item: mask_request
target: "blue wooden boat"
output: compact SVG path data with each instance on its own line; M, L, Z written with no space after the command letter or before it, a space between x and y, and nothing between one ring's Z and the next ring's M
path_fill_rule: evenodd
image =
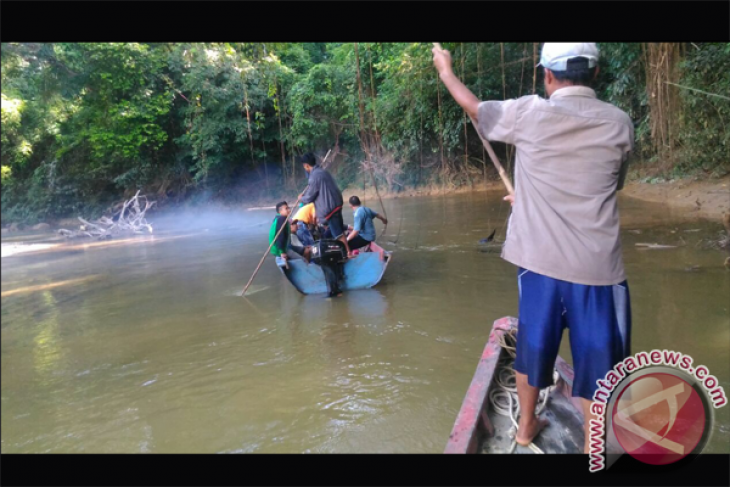
M361 252L355 257L347 261L344 265L344 280L342 286L342 291L347 291L370 288L376 285L381 279L392 257L392 253L383 249L373 242L369 247L369 251ZM284 275L298 291L304 294L327 294L327 287L322 269L318 264L308 263L302 259L295 259L289 260L287 269L282 258L276 257L276 263Z

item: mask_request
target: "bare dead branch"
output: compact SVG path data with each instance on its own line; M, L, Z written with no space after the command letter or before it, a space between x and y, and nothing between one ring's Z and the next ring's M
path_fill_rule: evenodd
M101 240L129 233L137 234L152 233L154 228L145 218L146 212L154 206L157 201L151 201L145 196L139 196L139 189L131 199L120 203L112 208L121 207L117 221L112 218L117 214L115 213L110 217L104 216L93 222L87 220L79 216L78 220L82 223L78 230L59 229L58 233L67 238L89 237ZM144 199L144 209L140 205L140 199Z

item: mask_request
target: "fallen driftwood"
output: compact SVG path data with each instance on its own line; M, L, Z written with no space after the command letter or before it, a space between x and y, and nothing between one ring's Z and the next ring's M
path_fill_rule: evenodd
M149 200L146 196L139 196L139 189L134 197L122 204L120 210L111 217L104 216L94 222L91 222L79 216L78 219L82 224L78 230L59 229L58 233L68 238L73 238L84 237L95 238L100 240L130 233L137 234L145 234L144 229L149 233L153 232L152 226L145 218L145 213L157 202ZM144 208L140 208L140 200L144 200ZM118 214L116 221L114 218Z
M677 248L677 246L673 245L663 245L655 243L636 243L635 246L640 248L649 249L664 249Z

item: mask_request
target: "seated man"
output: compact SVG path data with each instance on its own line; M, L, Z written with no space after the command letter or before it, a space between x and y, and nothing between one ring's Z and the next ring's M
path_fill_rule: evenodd
M376 239L376 233L373 221L375 217L387 224L387 219L370 209L361 205L361 202L358 196L353 196L348 200L354 212L354 227L347 237L350 250L358 249L367 246Z
M311 203L301 207L294 216L292 220L292 225L294 226L296 234L300 241L305 246L313 246L315 241L311 231L316 225L316 221L314 205L315 204Z
M273 243L270 253L275 256L280 257L286 262L289 259L295 259L302 255L308 263L311 252L311 248L294 245L291 244L291 229L287 220L291 210L287 203L284 200L276 205L277 215L272 222L269 235L269 243ZM279 231L286 223L286 227L280 234Z

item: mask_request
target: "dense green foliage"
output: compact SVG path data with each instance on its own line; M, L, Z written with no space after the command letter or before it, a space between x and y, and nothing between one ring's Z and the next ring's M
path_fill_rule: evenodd
M369 184L369 174L361 163L372 157L377 178L390 189L429 184L457 187L496 177L472 128L465 130L465 116L439 83L431 61L431 44L401 43L320 44L273 43L145 44L136 43L2 44L2 221L35 221L78 214L94 216L139 188L163 202L223 200L232 203L302 188L305 178L293 157L312 149L322 154L335 145L338 156L330 167L343 186ZM730 105L730 44L689 44L684 49L676 80L680 106L675 108L682 129L671 152L671 164L660 168L673 175L701 171L716 175L728 172ZM453 56L456 71L481 99L502 99L542 92L541 71L534 69L535 44L466 44L446 43ZM650 141L646 59L641 44L604 44L598 95L626 110L636 122L640 154L649 162L655 156ZM503 158L510 154L504 146L495 148Z

